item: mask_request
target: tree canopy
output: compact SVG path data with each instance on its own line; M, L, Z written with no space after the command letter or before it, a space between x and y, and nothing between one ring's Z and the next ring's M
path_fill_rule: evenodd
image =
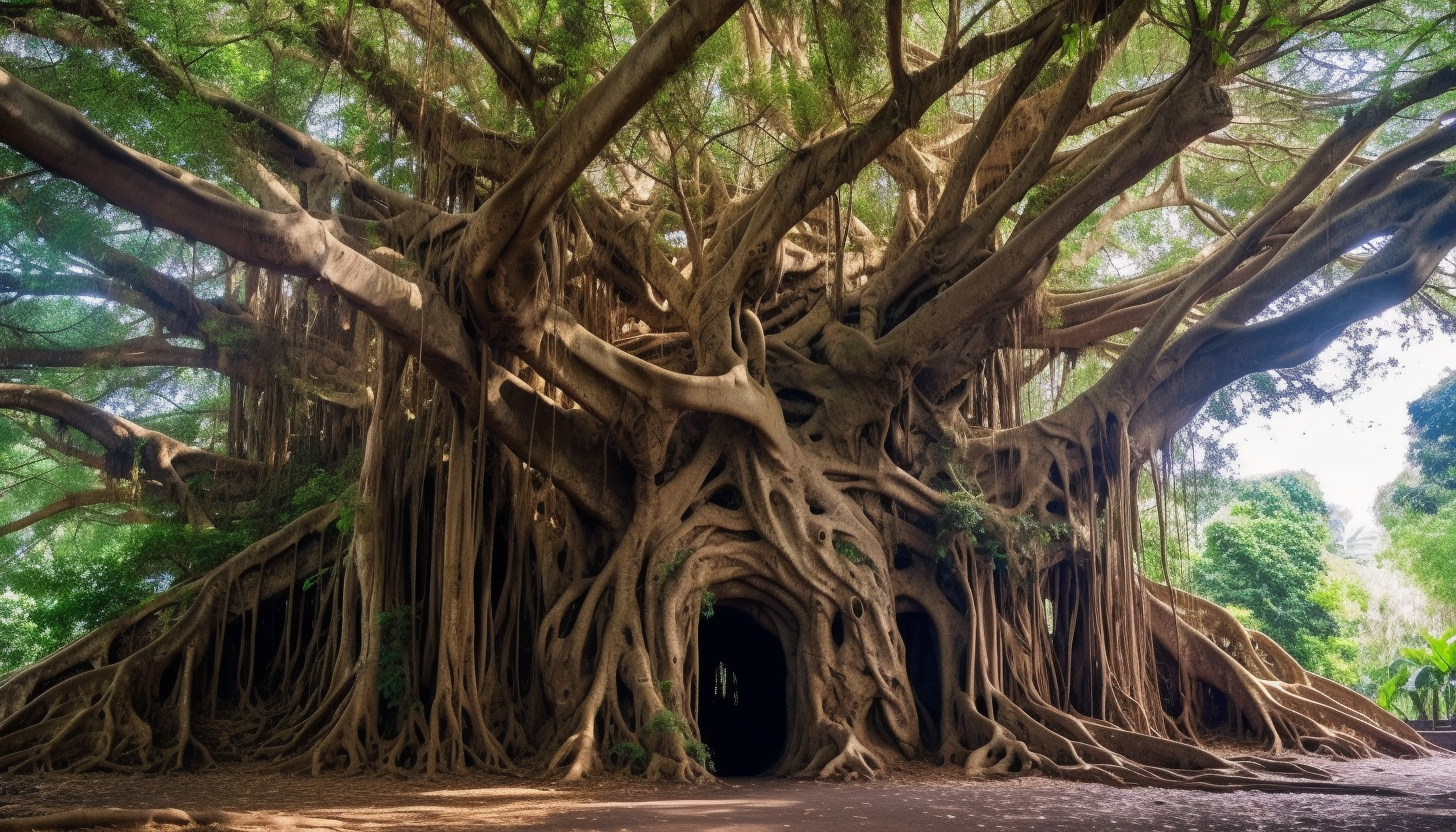
M1456 237L1456 14L1440 2L1050 0L349 1L25 0L6 4L0 92L0 313L0 570L36 653L96 628L0 682L0 769L153 770L224 759L263 759L306 770L546 767L576 779L622 759L652 777L706 778L699 627L715 604L768 631L785 652L788 723L774 773L870 777L894 757L931 758L975 773L1038 770L1108 782L1214 787L1258 784L1261 773L1319 774L1272 758L1212 753L1214 736L1266 751L1421 754L1420 738L1363 699L1315 674L1214 604L1143 576L1138 476L1212 396L1245 378L1244 395L1309 390L1308 362L1365 319L1401 303L1445 309ZM88 580L119 590L85 598Z

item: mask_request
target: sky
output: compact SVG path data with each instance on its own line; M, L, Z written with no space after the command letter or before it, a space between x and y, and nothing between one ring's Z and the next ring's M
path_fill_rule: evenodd
M1406 406L1456 366L1456 339L1438 332L1428 340L1412 344L1402 352L1391 338L1378 354L1395 358L1398 365L1343 401L1307 405L1297 412L1252 418L1227 436L1239 454L1239 475L1247 477L1287 470L1306 470L1318 480L1327 503L1344 506L1353 512L1348 529L1375 525L1373 506L1378 488L1394 479L1403 470L1409 442L1404 432L1409 424ZM1381 317L1393 323L1396 311Z

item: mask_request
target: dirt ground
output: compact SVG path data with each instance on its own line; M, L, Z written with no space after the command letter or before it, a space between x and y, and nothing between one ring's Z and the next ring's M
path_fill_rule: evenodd
M731 780L705 786L648 783L639 779L608 777L570 786L543 779L477 776L404 779L376 776L299 777L234 766L193 773L153 776L103 774L0 777L0 819L82 808L176 808L192 813L217 809L240 814L202 828L210 831L326 827L343 830L412 830L519 829L565 832L738 830L744 832L875 830L955 830L1079 832L1083 830L1214 832L1252 830L1361 832L1456 832L1456 755L1414 761L1382 760L1321 764L1341 782L1397 787L1411 797L1376 797L1328 794L1249 792L1215 793L1152 789L1119 789L1036 777L968 782L943 769L911 765L871 783L833 783L759 779ZM133 824L109 830L175 832L177 825Z

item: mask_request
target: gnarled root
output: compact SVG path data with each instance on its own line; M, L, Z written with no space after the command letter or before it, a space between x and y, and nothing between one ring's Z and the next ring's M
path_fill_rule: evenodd
M343 823L338 820L289 815L275 815L213 811L189 812L176 809L128 809L105 808L101 809L81 809L36 816L0 819L0 832L27 832L43 830L64 830L149 824L176 826L211 825L227 825L232 824L283 829L326 829L343 827Z
M339 515L336 503L300 516L279 531L251 545L197 581L176 587L4 681L0 688L0 771L113 769L135 771L181 767L190 748L210 759L209 751L193 734L199 664L206 645L218 656L218 637L229 620L248 614L256 617L259 600L290 588L301 569L318 570L322 545L299 546L306 539L323 534ZM164 703L163 707L139 713L138 703ZM161 736L172 741L159 747ZM168 678L172 687L161 689Z
M822 728L832 739L834 744L822 746L810 763L792 776L843 780L872 779L885 767L884 760L859 740L851 730L842 725L828 724Z

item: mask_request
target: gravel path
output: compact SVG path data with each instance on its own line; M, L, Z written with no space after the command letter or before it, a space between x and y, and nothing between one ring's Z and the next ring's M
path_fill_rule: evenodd
M1157 830L1161 832L1217 832L1251 830L1357 832L1456 832L1456 755L1415 761L1378 760L1324 765L1339 781L1396 787L1414 793L1412 797L1374 797L1324 794L1252 792L1212 793L1151 789L1121 789L1035 777L969 782L930 766L908 766L872 783L828 783L761 779L728 781L699 787L609 777L578 785L558 785L546 780L475 776L412 780L378 777L292 777L239 767L165 776L81 775L20 776L0 779L0 818L82 808L176 808L188 811L217 810L245 813L249 819L206 827L214 831L293 827L299 817L316 819L342 830L410 830L527 829L545 832L692 831L706 830L842 832L846 830L947 830L999 832L1109 830ZM133 824L127 832L177 828ZM268 816L293 815L296 820L269 823Z

